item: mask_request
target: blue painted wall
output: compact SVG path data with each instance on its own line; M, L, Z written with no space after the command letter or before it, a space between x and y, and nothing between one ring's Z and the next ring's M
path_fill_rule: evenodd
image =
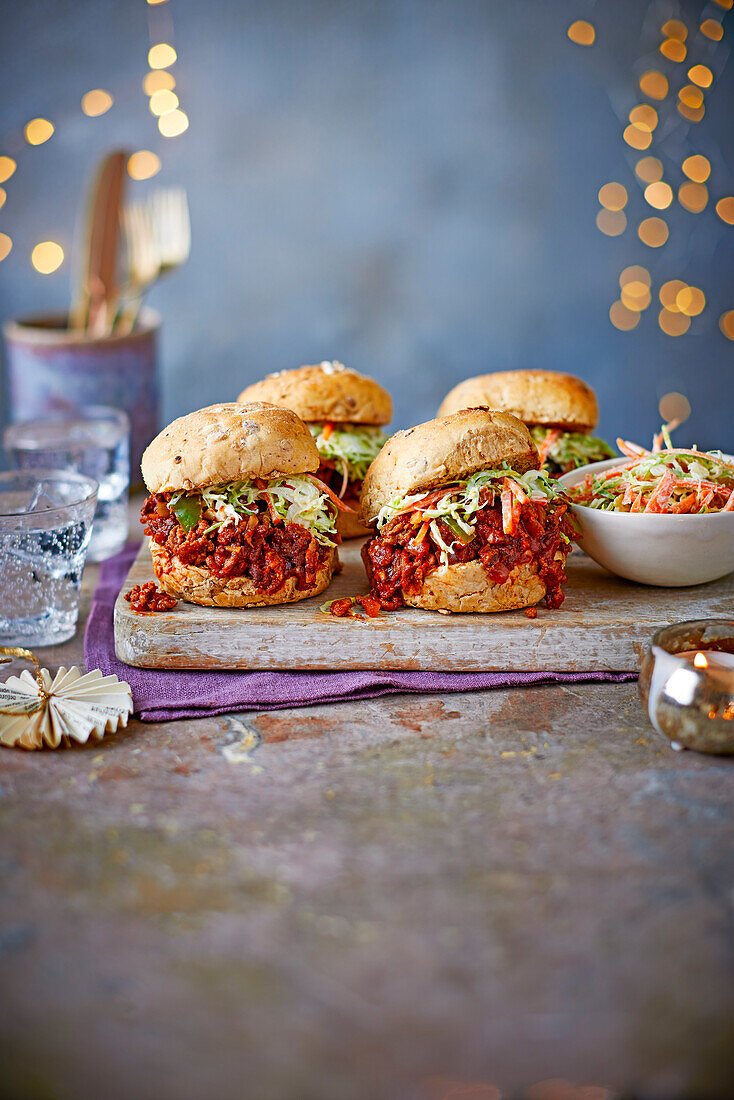
M734 345L720 334L717 318L734 304L734 232L709 209L699 216L673 209L669 244L655 251L639 243L634 226L649 213L631 170L636 159L621 141L621 118L639 100L633 73L640 57L657 49L661 19L681 12L695 30L703 4L602 0L595 4L562 0L231 0L176 0L151 8L141 0L29 0L1 6L0 141L10 153L25 121L38 114L52 118L58 128L49 143L34 149L19 144L17 174L8 182L0 229L12 235L15 249L0 266L0 318L63 306L68 302L72 235L90 166L111 145L156 149L165 163L154 183L184 183L190 198L195 243L189 266L155 291L150 300L164 314L163 369L166 419L215 400L233 399L243 385L269 371L334 357L380 378L396 395L396 426L429 418L446 390L463 376L488 370L538 366L575 371L596 386L602 408L601 431L646 441L659 422L657 402L670 389L688 394L694 414L679 440L734 450ZM657 283L678 276L704 288L710 304L685 338L665 337L651 308L633 333L616 332L607 318L623 266L646 264ZM712 162L711 196L734 193L734 64L716 79L702 124L673 126L665 139L666 177L677 187L683 156L702 151ZM178 89L192 125L184 137L160 139L140 87L149 42L147 19L174 17ZM628 231L607 239L595 228L599 185L613 178L630 191ZM48 237L64 244L68 260L53 276L40 276L29 265L31 246ZM80 96L93 86L110 89L117 102L106 116L88 120L79 110ZM565 34L570 21L587 15L597 26L597 42L590 50L571 45ZM734 26L729 14L727 35L711 54L721 67ZM687 67L662 61L678 89Z

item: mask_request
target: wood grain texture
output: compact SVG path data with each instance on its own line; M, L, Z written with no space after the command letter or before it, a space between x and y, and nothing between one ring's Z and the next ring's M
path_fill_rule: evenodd
M254 669L387 669L459 671L546 670L567 671L636 669L653 632L664 624L703 617L731 616L734 605L734 575L711 584L682 589L644 587L612 576L578 551L569 558L566 602L555 612L539 606L537 619L531 620L521 611L484 615L450 615L405 608L376 620L337 619L319 612L323 601L367 590L360 554L360 541L339 548L344 568L323 595L291 605L239 610L201 607L181 602L170 613L133 613L123 595L131 586L154 579L148 547L143 545L117 600L114 611L116 654L125 663L143 668Z
M118 150L107 155L100 163L89 195L84 259L83 282L79 290L79 300L72 313L73 328L86 328L90 336L97 338L108 334L112 319L111 315L117 292L117 269L121 211L125 191L127 158L124 152Z

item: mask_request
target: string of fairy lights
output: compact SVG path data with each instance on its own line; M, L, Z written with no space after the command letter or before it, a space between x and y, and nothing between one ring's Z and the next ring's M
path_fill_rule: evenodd
M706 96L711 94L728 58L723 18L734 5L734 0L711 0L704 6L697 26L689 26L680 18L670 18L652 30L659 37L655 50L639 60L635 84L642 100L624 113L622 135L631 174L649 211L637 223L636 236L646 248L659 249L671 242L670 218L684 242L703 235L689 233L690 225L675 225L675 200L686 215L698 216L713 210L722 223L734 227L734 194L715 193L711 159L691 148L682 159L676 155L694 127L706 116ZM708 307L705 291L681 278L686 258L677 250L681 268L655 288L648 267L637 263L625 267L619 275L619 297L610 304L609 320L620 331L633 331L653 302L655 289L660 306L656 320L663 333L674 338L686 334ZM144 0L148 16L148 69L141 84L160 137L172 140L187 131L190 121L182 108L174 68L177 62L171 0ZM53 138L59 124L43 116L27 121L21 135L8 135L5 143L15 155L0 150L0 212L4 206L25 146L42 146ZM622 182L608 181L599 188L596 225L603 234L614 238L630 231L632 218L629 189ZM64 249L57 241L36 242L30 253L31 264L41 275L53 274L65 261ZM140 149L129 156L127 168L131 180L147 180L161 171L161 156L151 149ZM89 118L100 118L115 106L115 96L106 89L94 88L81 95L80 110ZM568 26L568 38L577 45L591 48L598 39L592 22L579 19ZM734 311L732 307L719 316L719 327L724 336L734 341ZM12 237L0 227L0 264L14 250ZM653 3L650 10L654 16L658 9Z
M151 115L155 118L159 135L166 139L173 139L183 134L189 128L189 119L180 104L176 77L171 70L177 62L171 0L142 0L147 8L149 46L147 54L148 69L142 81L142 90L147 98ZM59 126L72 117L71 108L63 119L56 123L45 117L34 118L25 124L22 135L7 135L4 142L0 142L0 212L5 205L9 190L13 187L16 170L23 161L23 151L26 146L40 146L51 140ZM65 261L63 245L48 239L33 245L29 260L37 272L47 276L58 270ZM148 180L160 171L163 163L158 153L149 149L141 149L131 154L127 162L127 170L132 181ZM80 110L88 118L100 118L115 106L115 96L106 89L94 88L81 95ZM13 240L8 233L0 229L0 263L13 251ZM3 144L13 152L13 157L2 149Z
M696 26L689 26L680 18L670 18L650 29L657 38L656 48L639 61L636 72L636 89L642 99L624 114L622 136L631 173L647 209L635 228L639 241L650 250L664 247L677 234L672 257L681 267L670 275L682 275L693 244L714 247L716 235L703 233L701 223L687 223L687 216L713 212L726 226L734 226L734 195L723 193L707 156L695 150L696 128L706 113L706 97L712 93L728 59L723 18L734 5L734 0L711 0L703 8ZM660 306L656 319L662 332L671 337L683 336L708 307L705 291L679 277L667 279L655 287L647 266L632 263L619 274L619 296L609 307L610 322L622 332L636 329L644 312L653 304L655 290ZM600 186L597 228L611 238L628 232L632 218L629 188L615 180ZM577 20L568 27L568 38L579 46L593 46L597 38L595 26L587 20ZM734 309L728 309L719 316L719 328L724 336L734 341ZM650 6L649 19L655 19L660 6ZM686 215L677 217L675 200ZM668 218L649 211L670 211Z

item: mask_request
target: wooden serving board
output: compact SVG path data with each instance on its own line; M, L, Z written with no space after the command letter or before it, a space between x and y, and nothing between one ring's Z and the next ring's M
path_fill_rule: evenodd
M147 544L142 547L113 610L117 658L130 665L147 668L237 669L420 669L446 671L560 670L565 671L636 669L655 629L672 622L707 617L730 617L734 611L734 575L717 582L690 588L655 588L638 585L613 576L578 551L568 557L566 599L560 610L551 611L541 605L533 621L521 611L490 614L440 614L406 607L375 620L337 619L318 610L327 599L366 592L366 579L360 556L361 540L353 540L339 549L344 568L323 595L290 605L245 609L207 608L181 602L170 612L136 614L122 596L131 586L155 579Z

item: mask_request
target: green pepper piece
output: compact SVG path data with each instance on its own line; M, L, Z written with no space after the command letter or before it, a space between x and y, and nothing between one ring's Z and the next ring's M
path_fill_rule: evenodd
M171 506L171 510L176 517L181 527L187 532L195 528L200 521L202 512L201 503L200 498L182 496Z
M474 537L474 531L468 532L463 529L451 516L441 516L441 521L447 526L463 545L467 545Z

